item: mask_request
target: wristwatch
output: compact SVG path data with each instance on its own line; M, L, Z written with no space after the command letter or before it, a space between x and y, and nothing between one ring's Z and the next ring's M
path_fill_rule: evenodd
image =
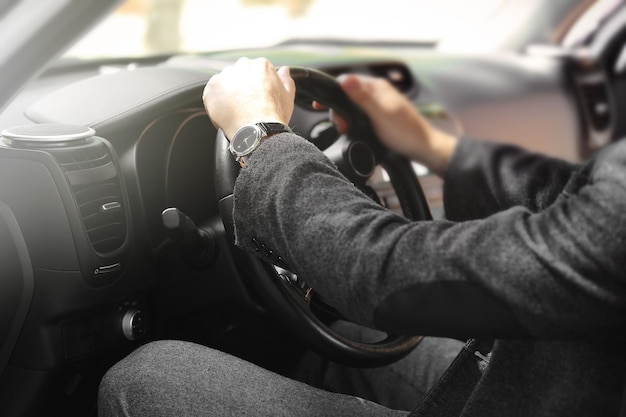
M246 159L265 139L272 135L279 133L292 131L287 125L275 122L258 123L251 125L245 125L236 131L230 141L229 150L242 167L245 165Z

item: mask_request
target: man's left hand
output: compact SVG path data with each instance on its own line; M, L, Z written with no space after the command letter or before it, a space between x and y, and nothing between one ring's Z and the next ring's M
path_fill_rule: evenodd
M224 131L226 137L230 139L235 132L242 126L259 122L277 122L288 124L294 109L295 89L295 84L289 73L289 67L283 67L278 70L265 58L259 58L251 60L247 58L240 58L234 65L224 68L221 73L214 75L207 84L203 93L203 99L206 110L213 124Z

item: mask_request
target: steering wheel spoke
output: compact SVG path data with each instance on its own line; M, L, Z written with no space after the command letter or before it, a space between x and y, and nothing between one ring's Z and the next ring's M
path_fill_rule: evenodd
M304 301L308 304L310 304L314 293L313 288L308 285L305 281L300 278L294 273L278 266L273 266L279 276L283 281L287 285L291 286L296 293L301 296Z

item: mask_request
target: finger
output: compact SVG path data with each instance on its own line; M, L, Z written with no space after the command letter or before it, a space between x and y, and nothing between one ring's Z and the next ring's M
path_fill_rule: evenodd
M326 110L328 107L322 104L317 101L314 100L312 103L312 106L314 110Z
M354 74L345 74L338 77L338 81L344 91L352 101L359 105L364 105L371 99L371 80L369 77L365 77Z
M236 66L247 65L250 63L250 59L247 57L240 57L236 62L235 64ZM227 66L226 68L228 68Z
M348 130L348 125L344 118L338 113L330 109L329 114L330 114L330 118L339 133L343 134L344 133Z
M259 57L249 61L250 66L259 70L264 73L267 73L276 72L276 70L273 65L268 59L263 57Z
M335 112L332 108L330 109L326 106L316 101L312 101L312 107L316 110L324 110L329 109L329 117L337 129L341 133L345 133L348 127L347 123L343 117L339 113Z

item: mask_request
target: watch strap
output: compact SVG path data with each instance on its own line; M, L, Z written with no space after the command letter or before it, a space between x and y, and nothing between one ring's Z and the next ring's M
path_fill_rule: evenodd
M292 132L291 128L283 123L275 122L261 122L255 124L265 131L265 135L262 140L271 135L281 133L288 132Z

